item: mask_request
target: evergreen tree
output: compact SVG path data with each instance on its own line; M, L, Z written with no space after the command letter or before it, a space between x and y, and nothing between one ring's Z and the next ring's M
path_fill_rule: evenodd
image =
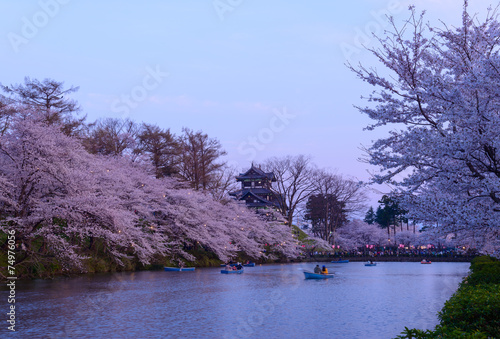
M372 206L370 206L370 207L366 214L365 215L364 221L369 224L373 224L375 221L375 217L376 219L375 213Z
M381 228L387 228L389 225L390 218L388 216L387 212L385 208L384 209L380 206L379 205L375 214L375 222L379 224Z

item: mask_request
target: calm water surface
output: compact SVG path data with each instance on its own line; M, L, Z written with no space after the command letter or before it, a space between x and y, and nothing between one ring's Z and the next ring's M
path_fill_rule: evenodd
M427 266L416 263L380 263L375 267L366 267L360 261L346 264L326 264L336 277L326 280L305 280L302 270L314 268L315 263L268 265L246 268L243 275L222 275L219 268L198 268L193 272L173 272L155 271L93 275L44 281L18 282L16 300L17 319L16 334L7 334L5 322L0 330L0 337L36 338L395 338L406 326L431 330L438 322L437 313L456 290L461 279L468 274L469 263L433 263ZM2 300L8 299L3 287Z

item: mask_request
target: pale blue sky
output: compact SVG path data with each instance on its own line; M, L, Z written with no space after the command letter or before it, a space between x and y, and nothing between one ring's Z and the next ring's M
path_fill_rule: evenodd
M389 26L382 16L390 12L399 22L408 17L408 5L414 2L418 10L425 9L431 22L437 24L437 18L452 24L460 24L462 4L460 0L354 0L350 1L234 0L75 1L64 0L16 1L0 0L0 82L4 84L21 83L25 76L41 79L50 78L81 87L76 97L90 121L103 117L128 117L138 122L155 123L180 135L182 127L200 130L220 140L228 153L227 160L240 169L247 168L252 160L257 162L271 156L310 154L317 165L362 180L368 180L368 166L357 160L363 156L360 146L385 135L385 131L362 131L370 121L352 106L364 104L359 97L371 90L344 67L346 61L377 65L368 53L360 48L361 43L373 48L376 42L370 32L380 33ZM471 11L483 18L489 5L495 1L470 0Z

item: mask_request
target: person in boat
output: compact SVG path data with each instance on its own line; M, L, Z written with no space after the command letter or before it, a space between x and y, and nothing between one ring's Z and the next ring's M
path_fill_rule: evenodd
M236 266L236 269L239 270L243 269L243 268L242 264L238 262Z
M320 269L319 265L316 265L315 269L314 267L314 273L319 274L321 273L321 267Z
M328 274L328 270L324 264L322 267L321 274Z
M373 260L369 260L369 264L373 264Z

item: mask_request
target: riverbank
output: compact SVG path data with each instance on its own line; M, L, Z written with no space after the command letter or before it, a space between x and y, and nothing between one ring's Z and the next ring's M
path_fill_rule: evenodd
M433 330L408 329L406 326L404 331L401 335L396 337L396 339L431 338L475 338L479 339L496 338L500 338L500 260L486 256L481 256L473 259L470 266L471 273L463 280L455 294L446 302L443 308L439 314L440 324Z

